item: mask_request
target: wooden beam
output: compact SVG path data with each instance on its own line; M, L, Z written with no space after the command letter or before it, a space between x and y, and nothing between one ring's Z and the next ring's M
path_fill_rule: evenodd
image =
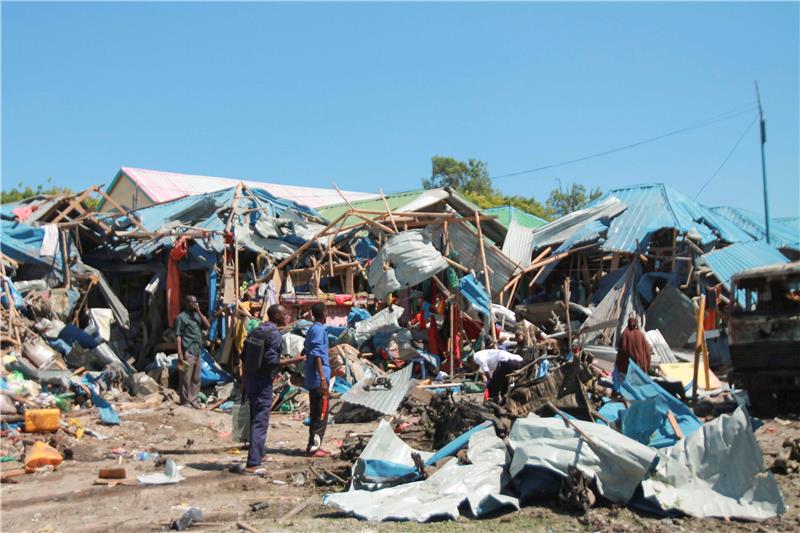
M379 191L382 200L385 207L391 223L393 227L395 232L399 232L387 200L383 192L382 188L380 188Z

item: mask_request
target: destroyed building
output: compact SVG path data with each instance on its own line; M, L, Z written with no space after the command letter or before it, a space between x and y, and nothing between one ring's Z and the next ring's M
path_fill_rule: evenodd
M231 410L233 419L248 422L234 388L244 339L273 303L282 303L292 320L282 332L284 357L300 355L312 304L325 303L332 369L333 421L380 423L370 437L341 447L354 461L347 491L326 494L325 503L367 520L425 520L466 515L477 517L552 497L585 511L599 499L653 513L759 520L783 514L784 502L753 435L745 393L725 382L731 360L727 324L731 309L749 305L734 294L735 274L755 267L788 263L797 256L799 240L788 225L778 227L771 242L741 213L729 208L708 208L663 184L614 188L585 208L548 223L507 209L482 211L456 191L445 188L390 195L335 192L335 202L301 201L319 195L307 188L279 190L261 183L164 174L125 167L106 191L95 187L78 194L34 198L2 207L3 342L6 427L13 432L27 431L25 412L56 408L55 432L62 428L59 418L80 405L98 409L98 424L116 425L120 399L169 397L178 371L173 326L183 294L194 294L211 322L203 352L202 384L209 409ZM612 381L618 342L631 313L640 320L652 358L648 369L632 363L622 382ZM486 402L476 354L495 350L516 355L521 363L507 375L507 390ZM273 411L304 413L301 369L292 366L276 374ZM427 449L414 449L397 435L416 428ZM746 475L723 480L725 463L745 464ZM100 200L98 211L87 207L89 197Z

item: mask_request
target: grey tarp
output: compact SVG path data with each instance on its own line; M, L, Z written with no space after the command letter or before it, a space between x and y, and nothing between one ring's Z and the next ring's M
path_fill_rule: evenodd
M73 271L80 273L88 273L96 277L99 282L99 287L115 318L120 327L126 330L130 329L130 319L128 311L124 304L118 298L111 287L106 278L100 271L90 266L83 263L78 263L72 267Z
M480 516L506 506L519 509L517 498L502 493L509 482L505 467L508 461L508 452L504 442L495 435L494 429L490 427L477 433L470 438L467 455L472 464L461 464L454 457L427 479L376 491L355 490L325 496L324 501L327 505L333 505L356 516L372 521L393 520L411 520L423 522L436 518L456 518L460 515L459 507L465 503L473 516ZM383 454L382 459L392 459L393 454ZM409 457L411 448L406 446Z
M357 346L359 346L377 333L384 333L391 334L401 329L398 322L403 313L403 308L395 305L392 305L383 309L368 319L362 320L355 324L354 340Z
M777 484L771 473L765 472L762 453L753 433L748 415L740 408L731 415L724 415L706 424L699 430L669 448L659 450L660 461L655 469L642 483L644 497L664 510L677 510L695 517L723 517L756 520L765 519L785 512L785 505Z
M389 293L396 291L402 288L415 286L447 268L447 263L444 258L431 244L431 231L418 229L401 232L390 236L371 263L368 273L369 284L374 294L381 299Z
M411 387L416 384L416 380L412 379L412 371L413 365L409 364L401 370L393 373L388 377L393 387L387 389L369 386L372 381L372 377L365 377L350 388L341 398L343 402L367 407L381 414L393 414L406 396Z
M587 335L584 341L587 345L599 337L615 341L626 326L628 316L633 312L640 318L640 322L644 322L644 312L639 303L635 288L635 280L637 264L634 260L627 268L624 275L620 277L582 325L579 332Z
M599 493L613 502L623 504L627 503L642 480L648 472L657 456L656 450L623 435L604 425L577 420L572 421L597 445L592 447L559 417L545 419L530 414L527 418L515 420L509 436L509 444L514 453L509 472L522 500L538 494L537 477L547 478L547 474L566 477L569 465L573 465L585 475L595 480Z

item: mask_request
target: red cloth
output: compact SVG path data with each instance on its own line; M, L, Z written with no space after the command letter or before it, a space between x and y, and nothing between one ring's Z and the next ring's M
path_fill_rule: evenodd
M167 290L168 324L172 327L176 318L181 311L180 278L180 273L178 265L179 261L185 257L188 253L187 239L181 236L175 244L169 255L166 280Z
M649 370L651 358L650 347L643 332L639 328L633 329L626 327L623 332L619 343L615 366L620 373L626 374L628 369L630 359L632 358L641 369L646 372Z
M432 314L429 318L428 333L429 348L429 352L434 355L442 355L443 351L442 343L440 339L436 324L435 319Z

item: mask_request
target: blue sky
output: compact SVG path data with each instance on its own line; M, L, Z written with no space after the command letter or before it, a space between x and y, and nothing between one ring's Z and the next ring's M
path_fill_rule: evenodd
M20 4L2 3L2 186L52 181L75 188L109 182L120 165L299 184L372 191L381 186L388 192L414 189L430 172L431 155L484 159L493 176L545 165L632 143L695 123L754 101L753 80L760 82L768 126L767 162L772 216L797 216L800 202L798 110L798 3L441 4L101 3L65 4ZM540 172L495 180L504 192L545 198L558 180L607 188L660 180L693 197L726 156L756 114L752 110L724 121L633 149ZM754 126L699 200L710 205L728 204L763 212L758 130Z

